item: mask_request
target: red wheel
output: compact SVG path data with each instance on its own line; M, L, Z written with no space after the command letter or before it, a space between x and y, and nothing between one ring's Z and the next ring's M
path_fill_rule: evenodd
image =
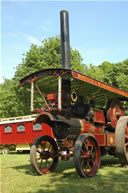
M116 151L118 156L120 160L123 164L128 164L128 116L124 116L122 117L121 117L117 123L115 134L115 139Z
M122 106L119 100L117 99L116 99L112 101L107 111L107 121L110 122L110 123L113 129L114 128L115 129L117 122L118 121L120 117L124 115L124 111Z
M94 176L97 172L100 166L100 151L96 138L91 134L85 133L87 134L83 134L78 137L75 143L74 150L74 161L77 172L78 173L80 177L89 177Z
M30 159L31 163L39 174L47 174L51 172L56 168L58 162L57 151L58 153L58 148L56 143L54 139L49 136L39 136L34 142L31 148L30 153Z

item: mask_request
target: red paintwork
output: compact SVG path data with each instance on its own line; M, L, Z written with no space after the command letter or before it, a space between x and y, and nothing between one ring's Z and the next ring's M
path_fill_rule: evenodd
M83 122L85 123L83 123L84 129L80 132L83 133L87 133L85 132L92 133L100 133L104 132L104 128L102 127L98 127L94 126L90 123Z
M35 139L39 136L44 135L48 135L54 138L54 136L52 130L49 125L48 125L44 123L42 125L42 130L33 130L33 121L29 121L31 122L23 122L20 124L24 124L25 126L25 131L22 131L18 132L17 129L17 125L21 122L15 123L4 124L0 125L0 145L11 144L22 144L29 143L29 144L34 142ZM12 126L12 133L5 133L4 130L5 126L6 126L8 125Z
M107 146L115 146L115 134L113 133L107 133Z
M83 123L84 128L81 132L81 134L84 133L92 133L96 138L98 142L99 146L106 146L106 136L104 132L104 128L102 127L98 127L94 126L90 123Z
M47 94L47 99L48 101L52 100L56 100L56 95L53 93L49 93L51 94Z
M99 146L106 146L106 137L105 133L95 133L94 135L96 138Z
M103 110L95 109L95 113L94 122L97 122L105 124L105 120L104 111Z

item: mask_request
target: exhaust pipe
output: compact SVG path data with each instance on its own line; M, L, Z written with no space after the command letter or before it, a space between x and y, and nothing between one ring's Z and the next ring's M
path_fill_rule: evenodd
M66 69L70 69L70 50L69 35L69 16L68 11L63 10L60 12L60 16L61 30L61 67Z

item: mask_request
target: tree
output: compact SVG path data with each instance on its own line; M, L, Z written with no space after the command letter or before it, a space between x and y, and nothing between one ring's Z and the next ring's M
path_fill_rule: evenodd
M100 69L99 66L95 66L91 64L90 65L86 70L86 75L87 75L97 80L104 81L104 73L103 69Z
M95 66L91 64L86 70L86 74L89 76L101 81L118 88L121 89L122 89L128 92L128 59L127 59L122 62L116 63L111 63L107 61L104 61L101 65L97 66Z
M24 58L22 59L22 63L17 66L14 78L15 80L19 80L25 76L38 70L49 68L52 68L61 67L61 50L60 39L58 36L42 40L42 45L38 47L37 45L32 44L30 49L25 55L24 53ZM79 52L75 49L73 50L71 47L71 68L75 70L79 70L79 72L83 73L85 72L86 64L85 66L82 62L83 60Z
M123 62L115 63L103 62L100 66L99 64L99 69L103 70L104 74L104 78L103 81L106 82L106 83L116 87L120 89L122 89L126 91L128 91L128 59L124 60Z
M9 117L18 116L23 114L23 109L22 111L21 104L19 107L19 101L17 95L16 89L17 85L16 86L15 81L11 80L5 79L4 83L0 85L0 92L1 90L0 99L0 115L1 119L3 117Z
M1 117L5 117L16 116L25 115L30 113L30 89L28 88L23 88L19 86L19 80L29 74L42 69L60 67L61 65L61 52L60 39L57 35L56 37L48 38L49 39L44 39L41 46L39 46L32 44L29 51L26 52L23 56L22 62L18 65L16 69L15 74L12 80L5 80L5 83L1 85L2 90L2 94L0 97L0 103L2 103L2 107L0 111ZM84 73L86 67L82 62L82 58L80 54L76 49L74 51L71 47L71 63L72 69L77 70L82 73Z

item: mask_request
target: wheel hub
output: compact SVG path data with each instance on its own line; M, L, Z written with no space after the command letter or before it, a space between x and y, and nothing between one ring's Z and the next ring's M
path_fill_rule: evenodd
M50 152L48 151L43 151L43 153L42 151L40 155L41 159L46 159L46 160L50 158Z

